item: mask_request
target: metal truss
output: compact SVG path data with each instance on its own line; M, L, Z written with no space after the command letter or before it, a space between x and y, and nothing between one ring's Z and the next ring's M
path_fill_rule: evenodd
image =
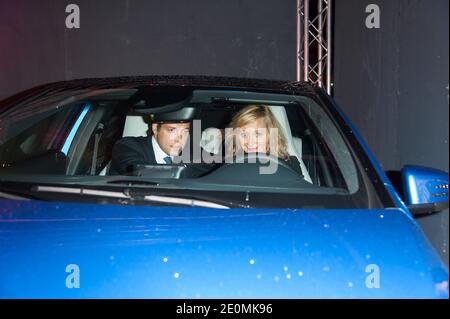
M297 81L304 81L311 82L321 87L324 87L330 95L332 92L332 30L332 0L297 0Z

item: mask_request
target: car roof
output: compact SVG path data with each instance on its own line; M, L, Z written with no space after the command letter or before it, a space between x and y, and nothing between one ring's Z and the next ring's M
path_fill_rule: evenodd
M58 96L61 98L72 96L74 91L78 94L85 93L88 91L114 89L141 89L147 86L185 86L194 88L213 89L225 89L248 90L264 92L268 93L316 95L319 88L311 83L305 82L261 79L232 77L189 75L154 75L152 76L133 76L77 79L43 84L18 93L5 99L0 101L0 110L3 112L15 105L54 96Z
M218 88L222 87L231 88L244 88L262 90L269 90L282 91L288 93L313 93L315 86L310 83L306 82L275 80L247 78L211 76L181 76L144 76L122 77L96 78L77 79L73 80L56 82L43 85L41 89L67 90L93 88L97 89L141 87L147 85L185 86Z

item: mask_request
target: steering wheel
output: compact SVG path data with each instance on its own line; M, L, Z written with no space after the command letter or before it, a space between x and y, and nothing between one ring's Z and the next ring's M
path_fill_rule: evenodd
M242 154L237 156L234 162L235 163L244 163L242 162L256 163L260 162L267 163L273 163L276 165L282 166L284 168L288 170L296 175L298 175L298 173L285 161L277 157L268 154L262 153L245 153L247 154ZM270 165L272 164L268 164L268 166Z

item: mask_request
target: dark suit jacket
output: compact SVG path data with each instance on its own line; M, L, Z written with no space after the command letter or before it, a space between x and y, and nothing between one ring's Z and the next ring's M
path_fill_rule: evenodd
M152 136L147 137L126 137L119 140L114 146L112 152L112 162L110 172L110 174L125 174L131 172L133 165L141 164L142 165L157 165L152 143Z

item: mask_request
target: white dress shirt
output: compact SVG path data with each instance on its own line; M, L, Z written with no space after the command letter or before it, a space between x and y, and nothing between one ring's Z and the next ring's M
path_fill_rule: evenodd
M163 159L170 155L168 155L164 152L156 140L154 136L152 136L152 144L156 161L159 164L167 164L165 160ZM172 156L171 158L173 159Z

